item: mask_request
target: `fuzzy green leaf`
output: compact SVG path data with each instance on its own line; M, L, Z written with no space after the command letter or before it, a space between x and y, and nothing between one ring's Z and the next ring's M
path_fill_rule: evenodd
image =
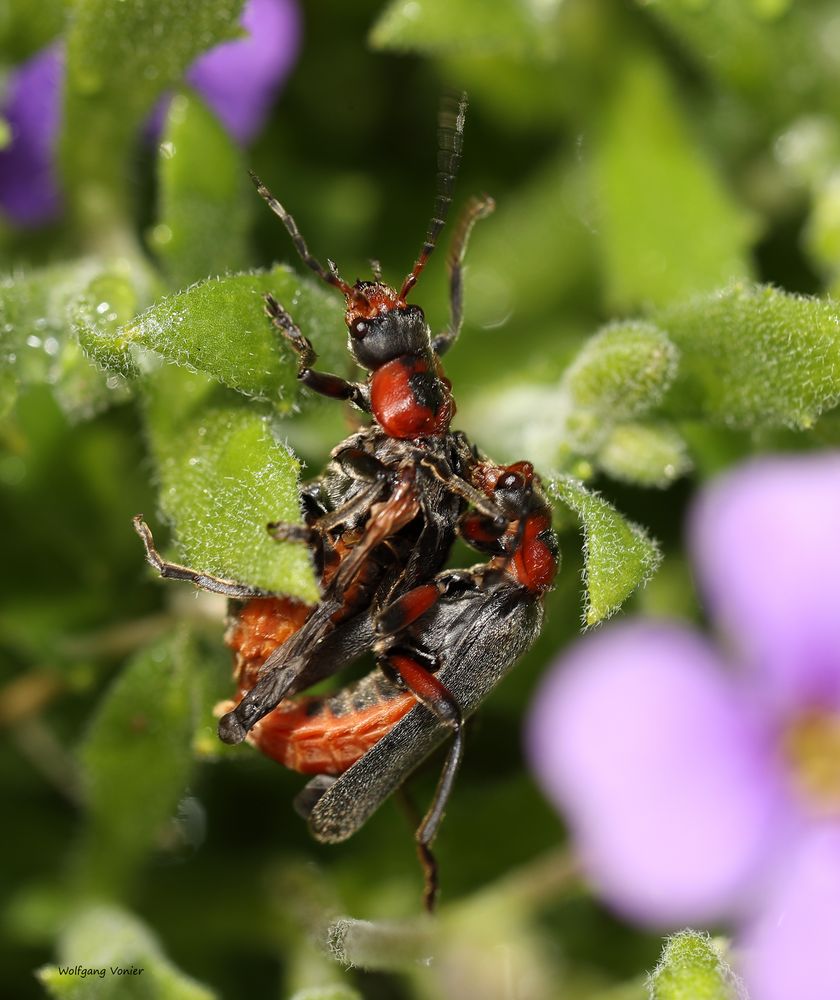
M296 321L316 345L325 344L334 359L341 349L340 300L287 268L277 268L269 273L238 274L206 281L162 299L114 334L113 349L126 351L134 345L153 350L174 363L202 373L246 395L273 401L282 411L289 412L298 397L297 357L265 316L263 294L270 291L287 306Z
M570 477L558 477L548 483L549 494L572 510L578 517L584 533L584 579L586 591L585 626L592 626L616 612L633 591L647 582L659 566L661 554L657 543L649 537L643 528L627 520L607 501L597 493L586 488L581 482Z
M652 1000L746 1000L747 996L743 986L724 960L719 950L707 934L687 929L669 938L666 942L659 964L651 974L649 982L649 995Z
M615 423L640 415L659 403L676 376L679 353L665 333L650 323L630 321L610 324L585 344L565 373L562 384L575 407L595 411L600 419Z
M184 635L158 644L137 655L122 672L101 703L80 752L87 793L88 821L81 857L81 872L87 886L105 890L120 888L153 845L162 825L172 814L186 786L192 762L192 739L195 726L194 710L200 661L192 642Z
M731 280L751 276L747 252L753 226L722 185L717 173L684 124L685 116L677 104L664 74L651 59L630 63L606 111L605 123L596 156L595 168L601 209L600 240L609 300L618 308L665 304L695 292L711 290Z
M43 967L37 971L37 976L49 995L57 1000L213 1000L215 994L208 988L184 974L164 954L158 941L146 926L130 913L112 906L95 906L81 911L67 926L59 941L58 964Z
M504 0L491 4L478 0L393 0L380 15L370 34L370 43L376 49L389 49L399 51L414 51L437 55L454 51L537 56L546 57L553 54L556 42L547 28L560 6L559 0L545 0L539 4L522 3L517 0Z
M214 387L206 380L170 365L151 375L147 387L147 417L150 442L160 485L160 507L175 531L183 561L196 569L312 602L320 597L311 563L304 546L273 541L266 531L267 522L279 520L299 522L301 518L297 486L299 465L293 453L274 437L267 414L255 403L242 403L238 397Z
M834 406L840 398L840 309L835 302L786 293L771 287L738 284L713 294L698 297L657 313L655 321L680 348L682 359L677 380L665 403L668 412L679 417L702 417L730 427L779 427L808 428L823 411Z
M596 460L599 467L612 478L642 486L664 488L690 471L692 464L684 441L673 428L665 424L653 424L630 422L614 427L597 453Z
M129 211L127 198L132 186L124 183L134 158L139 128L160 96L180 82L186 69L200 53L235 36L243 0L121 0L79 0L74 5L67 41L67 68L65 84L65 109L62 151L67 191L78 222L101 243L117 224L125 224Z
M259 201L248 180L242 155L217 119L196 94L186 91L175 96L171 102L160 147L159 174L159 224L152 230L151 243L162 259L172 288L182 288L199 279L242 269L248 265L247 237L252 207Z

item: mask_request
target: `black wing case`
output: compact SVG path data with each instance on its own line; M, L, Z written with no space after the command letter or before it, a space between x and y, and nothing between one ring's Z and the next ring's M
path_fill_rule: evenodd
M445 662L437 675L454 696L465 717L470 716L538 636L543 618L542 602L518 586L505 586L489 591L476 591L442 602L417 635L427 648L445 650ZM329 786L312 808L308 818L311 833L320 842L335 843L350 838L435 748L453 732L422 705L418 705L351 767Z

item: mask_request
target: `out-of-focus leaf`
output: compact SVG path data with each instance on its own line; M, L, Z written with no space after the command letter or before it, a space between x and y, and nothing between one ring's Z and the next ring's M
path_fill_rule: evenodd
M643 528L627 520L607 501L596 492L589 490L580 482L570 477L559 477L549 482L548 487L551 496L571 509L579 518L584 534L584 579L586 591L585 625L591 626L608 617L618 610L633 591L647 582L659 566L661 554L657 543L649 537Z
M134 345L155 351L171 362L202 373L246 395L273 401L279 409L289 412L298 396L297 357L265 316L263 294L270 291L285 306L314 344L327 346L326 367L330 358L344 362L340 299L283 267L270 272L232 275L201 283L161 299L130 323L116 330L110 347L103 343L102 350L127 351Z
M549 26L561 4L558 0L543 0L538 4L522 3L517 0L503 0L490 4L477 0L400 0L393 0L380 16L369 35L373 48L403 51L417 51L435 55L456 51L505 53L547 57L554 54L556 43Z
M15 63L22 61L33 55L56 38L63 29L66 15L66 0L42 0L38 5L36 14L29 0L6 0L0 11L0 50L9 61Z
M100 246L113 235L115 227L124 227L129 209L127 198L132 186L124 183L134 157L139 128L159 97L180 82L187 67L199 53L235 36L243 0L160 0L154 4L143 0L79 0L74 5L67 41L67 70L65 86L65 111L62 152L67 192L79 223Z
M706 154L692 136L665 75L652 59L630 61L606 111L595 163L595 174L601 211L600 240L608 297L616 308L666 304L690 293L711 290L729 281L750 276L751 268L747 253L754 226L724 188Z
M173 526L183 560L196 569L312 602L320 597L306 547L272 540L266 530L267 522L281 520L299 522L301 517L297 486L299 465L293 453L273 436L268 415L254 403L241 403L238 397L213 387L208 381L170 365L151 375L147 387L147 419L151 449L157 466L161 510Z
M743 986L724 960L719 950L707 934L692 930L685 930L667 939L659 964L649 978L650 1000L746 1000L747 995Z
M163 261L171 286L182 288L199 279L242 269L248 265L247 237L252 205L259 201L249 182L242 155L215 116L194 92L181 92L171 101L161 142L159 162L159 221L151 235L152 245Z
M163 823L172 815L186 785L192 762L192 739L196 723L194 712L201 664L194 645L185 634L156 645L137 655L126 667L102 701L80 751L87 793L88 821L80 862L86 885L106 890L120 887L151 848Z
M840 271L840 174L834 173L822 183L816 185L813 207L804 235L806 248L819 270L834 280L832 291L836 298L838 289L837 276Z
M789 121L798 110L837 109L838 71L831 45L824 43L837 11L832 3L803 4L785 0L756 0L752 2L724 0L703 0L702 4L682 0L637 0L667 27L707 72L727 89L747 99L754 114L771 123Z
M809 427L821 412L835 405L840 397L840 309L835 302L789 294L768 286L737 284L714 294L696 297L655 314L655 321L681 349L681 365L675 385L663 404L669 413L685 418L704 417L713 422L733 427Z
M103 377L91 367L81 354L71 330L76 301L101 268L101 264L92 259L84 259L34 270L19 276L9 276L0 280L0 367L3 371L0 396L0 413L12 405L18 387L47 382L53 386L55 394L68 416L76 418L89 416L109 402L111 395Z
M642 486L664 488L691 470L692 464L684 441L677 431L668 425L633 422L615 426L597 453L596 463L605 473L613 478Z
M497 326L505 320L509 330L523 325L535 315L543 315L549 306L577 296L592 288L596 269L592 232L584 221L588 210L587 197L582 189L580 169L565 154L553 157L530 178L515 197L507 199L488 220L477 226L470 245L465 281L469 323L475 326Z
M94 906L79 912L69 924L60 939L58 962L38 969L37 976L49 995L57 1000L212 1000L216 996L211 990L185 974L165 956L158 941L147 927L130 913L113 906Z

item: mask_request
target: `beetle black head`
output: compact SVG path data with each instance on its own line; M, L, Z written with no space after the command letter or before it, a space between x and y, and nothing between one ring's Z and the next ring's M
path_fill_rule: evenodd
M430 330L420 306L406 304L391 287L381 282L369 282L357 281L347 296L347 306L345 317L349 333L349 346L358 363L367 370L374 370L398 356L424 354L430 350Z

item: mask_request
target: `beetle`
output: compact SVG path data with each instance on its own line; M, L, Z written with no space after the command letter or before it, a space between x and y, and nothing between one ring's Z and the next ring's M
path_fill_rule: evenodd
M247 739L262 752L291 769L316 775L296 800L316 840L338 843L352 835L435 747L451 733L454 738L432 803L415 835L425 878L424 901L433 910L438 888L437 865L431 850L464 752L464 722L536 638L541 628L543 598L552 585L558 566L558 547L551 525L551 509L529 462L498 468L485 460L476 467L475 476L510 520L502 533L494 520L473 510L463 517L462 529L465 538L492 558L468 570L446 570L404 594L374 616L372 648L379 668L333 696L283 702L256 725Z
M162 560L145 521L134 518L149 561L162 574L232 598L232 616L226 639L235 653L236 700L228 704L219 724L219 737L232 744L247 739L286 765L316 775L298 801L317 839L329 841L347 838L450 730L455 735L433 803L416 835L426 877L425 903L432 908L438 886L432 846L463 751L463 722L540 631L543 598L556 568L556 551L544 496L528 462L500 468L479 454L464 435L449 428L456 407L439 359L456 340L462 324L462 263L473 225L493 209L492 198L471 199L458 224L449 254L450 322L434 339L421 308L406 301L434 249L446 217L461 153L466 100L445 103L441 118L438 187L432 220L417 260L398 291L385 284L377 264L373 281L344 282L332 260L325 269L309 250L292 217L253 173L257 190L286 227L304 264L344 295L349 349L369 377L360 384L315 369L315 350L288 313L270 294L265 297L266 315L298 356L298 378L312 390L369 412L374 420L334 449L327 470L302 490L304 525L277 522L268 526L274 538L304 543L312 553L322 582L322 598L315 607ZM370 650L377 656L377 671L329 699L287 700ZM456 532L492 559L469 570L441 570ZM386 767L374 763L385 751L390 757Z

